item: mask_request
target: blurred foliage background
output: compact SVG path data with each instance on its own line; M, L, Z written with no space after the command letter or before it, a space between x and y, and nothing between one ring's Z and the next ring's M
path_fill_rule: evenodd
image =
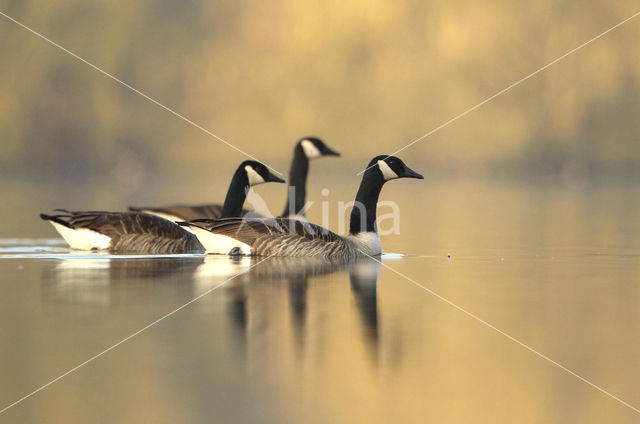
M638 11L633 2L612 0L523 1L415 0L396 1L281 1L269 2L139 0L135 2L61 0L1 0L0 10L279 170L286 172L293 143L303 135L316 134L343 153L343 159L324 169L324 173L352 175L375 154L390 153ZM62 187L92 183L110 187L122 196L137 196L159 183L198 185L217 177L226 178L244 156L16 25L0 16L0 167L4 184L33 184ZM640 21L639 17L398 155L434 179L484 175L566 180L610 176L639 179L640 142Z

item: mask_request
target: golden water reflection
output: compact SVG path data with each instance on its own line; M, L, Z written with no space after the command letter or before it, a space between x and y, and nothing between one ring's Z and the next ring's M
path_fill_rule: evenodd
M8 404L202 294L210 293L0 416L0 423L9 422L373 422L636 422L638 414L375 262L351 265L272 258L257 266L255 259L206 256L171 258L74 257L57 247L37 258L0 258L0 403ZM464 187L431 185L424 196L411 198L410 192L387 190L402 207L402 234L383 238L384 251L417 253L413 256L383 258L383 262L633 405L639 405L640 309L640 226L636 218L639 203L632 189L607 186L590 191L523 189L492 184ZM13 248L1 255L21 253Z

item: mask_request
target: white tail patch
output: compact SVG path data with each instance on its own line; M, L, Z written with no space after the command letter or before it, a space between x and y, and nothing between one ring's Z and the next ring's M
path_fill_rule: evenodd
M378 166L382 173L385 180L386 181L393 179L397 179L398 175L392 170L386 162L382 160L377 160Z
M242 255L251 255L252 251L249 245L227 236L213 233L198 227L191 227L194 233L200 242L204 247L207 253L222 254L228 255L233 248L239 248Z
M148 210L142 210L141 212L159 217L172 222L182 221L186 220L182 217L179 217L175 215L167 214L166 214L159 212ZM182 227L182 228L190 232L190 233L194 233L194 232L191 228L191 227L186 226Z
M312 159L320 157L322 155L320 151L315 145L312 141L304 139L301 143L301 145L305 154L308 159Z
M72 249L85 250L99 249L102 250L109 249L111 240L111 238L105 235L86 228L74 229L68 227L53 221L49 221L69 245Z

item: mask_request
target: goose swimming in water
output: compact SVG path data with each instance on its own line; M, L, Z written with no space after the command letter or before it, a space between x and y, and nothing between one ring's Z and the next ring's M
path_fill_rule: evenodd
M340 156L340 153L330 148L320 138L306 137L296 142L290 169L288 197L282 216L296 216L300 218L304 217L304 210L306 195L306 184L310 160L325 156ZM166 207L129 207L129 211L136 211L156 215L174 222L202 218L217 219L225 217L222 204L184 205L180 204ZM262 218L261 214L244 209L241 214L232 216L243 216L251 212L253 217Z
M307 137L300 140L295 146L289 172L289 183L287 200L281 216L286 217L294 217L305 219L306 186L309 167L309 162L314 159L324 156L340 156L340 153L330 148L320 139L313 137Z
M379 255L381 251L381 244L376 225L376 206L383 185L388 181L400 178L412 178L423 179L423 176L410 169L397 157L381 155L372 159L364 173L350 218L350 233L346 236L340 236L320 226L296 219L282 218L263 219L237 218L216 220L200 219L177 223L192 229L208 253L253 255L296 256L318 256L326 258L348 260L367 255Z
M108 250L114 252L161 254L165 253L172 254L180 253L203 252L204 248L192 233L166 219L140 212L106 212L102 211L72 212L58 209L59 214L53 215L40 214L42 219L50 222L72 249L89 250ZM252 186L267 182L285 182L284 180L271 173L265 165L255 161L245 161L236 170L230 184L221 213L223 217L233 217L240 216L248 190Z

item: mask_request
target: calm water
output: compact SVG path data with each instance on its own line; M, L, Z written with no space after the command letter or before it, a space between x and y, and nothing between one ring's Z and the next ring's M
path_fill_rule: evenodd
M383 237L384 251L401 254L384 256L382 266L370 260L348 267L310 261L271 259L256 265L257 260L208 256L137 257L71 253L50 228L37 220L36 212L60 205L34 200L1 229L0 258L0 409L25 395L203 293L210 293L0 415L0 422L345 422L595 422L638 423L640 415L404 278L400 273L517 339L635 407L640 405L640 199L631 187L531 188L491 183L444 186L433 183L416 196L399 185L385 188L385 199L395 199L402 209L401 234ZM242 270L247 272L224 283Z

